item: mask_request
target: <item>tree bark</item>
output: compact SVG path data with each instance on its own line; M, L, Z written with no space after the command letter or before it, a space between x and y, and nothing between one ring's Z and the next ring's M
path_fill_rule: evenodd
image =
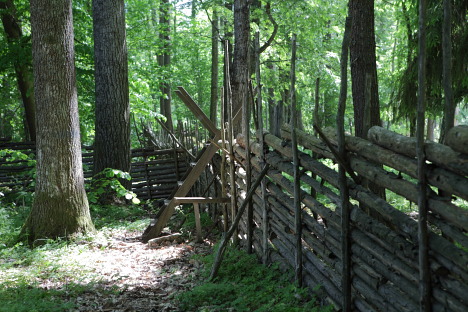
M26 127L25 136L26 134L26 140L36 141L36 107L34 99L33 86L33 77L31 65L29 62L29 58L23 60L18 57L14 61L14 65L18 86L22 99L25 111ZM20 23L16 15L16 9L12 0L7 0L3 1L0 1L1 19L9 45L19 45L21 50L26 50L25 41Z
M444 17L442 25L442 41L443 63L443 77L444 99L445 101L443 126L441 130L441 138L440 142L444 144L445 137L450 129L454 127L455 117L455 108L452 84L452 44L451 40L452 6L451 0L443 0L444 13Z
M218 14L216 6L213 10L212 25L212 36L211 40L212 46L212 54L211 77L211 86L210 109L210 119L216 127L217 125L218 98L219 89L218 86L218 81L219 73L218 69L219 63L219 19Z
M123 0L93 0L93 7L95 65L96 117L94 151L94 175L107 168L119 169L125 172L130 172L131 161L130 156L130 115L129 96L127 52L125 26L125 9ZM128 188L132 186L129 181L120 181Z
M22 235L26 236L30 244L36 244L40 239L47 238L68 237L76 233L92 231L94 229L90 216L87 198L84 187L84 181L82 164L76 83L74 61L74 54L72 4L72 0L31 0L31 17L33 60L35 76L34 84L37 109L37 165L35 197L31 212L22 230Z
M355 131L355 135L363 138L367 137L367 129L374 125L380 125L380 114L378 88L376 64L375 45L374 18L374 0L350 0L349 5L349 13L352 21L350 51L352 84L352 90L354 110ZM369 102L370 120L370 124L365 125L365 103ZM366 95L370 95L370 99L367 99ZM366 89L370 86L370 90Z
M250 22L250 0L234 0L234 33L235 39L232 74L231 82L232 90L232 102L233 112L236 112L238 109L243 107L243 103L248 100L249 63L249 50ZM241 129L241 124L238 123L233 125L235 133L239 133Z
M170 21L170 4L169 0L162 0L160 4L160 18L159 22L160 30L159 38L163 46L162 53L158 57L158 63L163 73L162 78L163 81L161 87L162 96L160 98L160 113L166 117L165 125L173 132L173 127L171 107L171 88L169 80L170 76L168 73L171 62L171 54Z

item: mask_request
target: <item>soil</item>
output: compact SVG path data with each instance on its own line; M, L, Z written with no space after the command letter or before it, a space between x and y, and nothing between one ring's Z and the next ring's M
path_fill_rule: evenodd
M84 258L79 262L84 265L85 269L99 274L101 281L74 300L77 307L74 311L123 311L128 312L139 311L180 311L174 298L177 293L191 289L201 280L200 270L204 265L192 257L196 254L201 255L210 253L212 249L211 242L197 243L187 241L182 243L172 242L166 242L159 246L150 247L131 236L137 233L118 232L106 239L102 244L94 242L92 246L79 255Z

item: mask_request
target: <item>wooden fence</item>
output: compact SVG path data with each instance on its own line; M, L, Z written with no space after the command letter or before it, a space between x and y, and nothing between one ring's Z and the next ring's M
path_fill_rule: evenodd
M419 311L418 229L416 164L414 139L401 136L379 127L373 127L369 133L370 141L350 136L346 137L347 157L351 168L360 177L387 189L387 201L380 198L363 186L348 178L349 191L351 199L351 270L353 311ZM295 254L298 247L302 250L302 274L304 282L311 287L320 286L320 294L340 309L343 297L342 285L341 230L340 199L337 170L332 153L322 141L298 130L299 154L301 177L302 238L299 247L295 238L294 192L291 135L289 128L283 128L279 137L266 133L263 137L266 146L261 147L257 141L250 144L250 160L254 179L266 162L271 166L267 174L266 194L258 188L253 198L253 249L264 259L279 260L297 271ZM429 166L427 176L430 186L428 203L429 207L429 249L432 311L468 311L468 155L456 152L447 146L435 143L427 143L425 147ZM246 189L246 172L240 165L237 169L236 184L242 191L238 193L239 206L244 200ZM239 136L235 147L236 157L246 164L246 151L244 139ZM249 231L246 213L238 229L240 237L245 239ZM336 141L334 131L327 131L326 135L332 143ZM265 159L261 158L261 148L266 151ZM460 145L468 146L468 140Z
M132 165L131 169L132 183L132 191L141 199L165 199L169 197L173 190L177 187L177 183L184 175L187 170L188 160L186 153L181 149L170 149L158 150L154 148L140 148L132 150ZM7 157L0 158L0 191L6 194L20 190L33 190L32 184L34 181L31 170L34 168L27 160L21 160L7 161ZM10 150L19 151L35 159L35 147L34 143L22 143L0 142L0 150L6 149ZM84 147L82 155L83 159L84 176L88 179L92 177L93 167L93 152L91 147Z

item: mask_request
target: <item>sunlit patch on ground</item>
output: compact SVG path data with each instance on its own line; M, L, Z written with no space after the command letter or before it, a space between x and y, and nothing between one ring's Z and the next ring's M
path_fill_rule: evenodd
M122 229L101 230L95 237L79 239L73 243L54 248L31 251L33 255L27 255L28 259L22 263L18 255L0 260L6 266L0 273L0 285L13 288L19 280L48 291L61 290L62 300L68 300L75 304L74 311L177 311L173 297L177 292L191 289L199 278L198 274L201 264L192 258L193 254L209 252L211 247L207 244L196 244L191 242L164 245L157 248L150 248L132 237L138 236L138 232L129 232Z

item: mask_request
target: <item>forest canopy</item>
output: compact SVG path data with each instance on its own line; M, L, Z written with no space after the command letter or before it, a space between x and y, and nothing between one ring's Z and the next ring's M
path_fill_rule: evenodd
M126 36L128 51L129 89L132 147L138 145L137 135L154 122L154 117L164 113L161 109L160 98L169 98L173 125L192 118L182 103L170 94L179 85L186 89L209 116L213 47L212 38L215 33L219 55L217 85L219 102L223 77L223 58L224 40L234 41L233 1L209 0L159 0L130 0L125 2ZM264 106L266 126L271 118L271 107L277 103L289 101L290 40L293 33L297 34L296 93L302 119L300 123L306 129L311 130L313 115L306 112L313 111L316 78L320 78L320 107L319 116L325 126L333 124L339 93L339 56L345 21L348 10L346 2L340 1L306 0L297 1L255 0L250 3L250 21L251 45L255 31L260 33L260 45L265 48L260 57ZM417 52L417 1L411 0L378 1L374 2L377 76L381 119L384 126L404 134L410 134L416 106ZM3 25L0 37L0 136L19 141L30 140L27 107L25 97L33 92L31 84L23 86L23 95L17 77L17 71L31 72L31 33L29 1L19 0L0 1ZM87 0L73 1L75 59L82 144L92 144L94 139L94 126L95 100L92 1ZM442 34L443 10L441 1L431 0L428 4L428 57L427 68L428 118L432 120L437 134L442 123L444 96L442 85ZM468 42L467 1L454 0L452 9L452 67L454 100L457 105L456 123L467 123L468 65ZM352 105L348 105L345 122L347 131L354 132ZM170 63L161 63L161 55L170 55ZM165 20L161 19L163 5L168 7ZM250 69L251 79L255 80L254 70Z

